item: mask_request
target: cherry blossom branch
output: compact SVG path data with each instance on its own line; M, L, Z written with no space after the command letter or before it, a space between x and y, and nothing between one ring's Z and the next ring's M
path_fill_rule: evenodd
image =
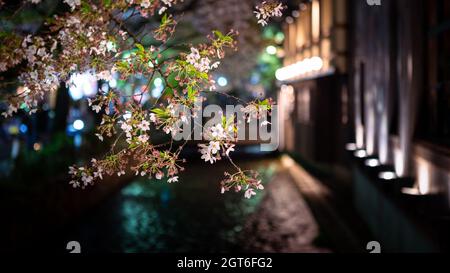
M188 123L188 117L196 115L195 103L206 99L203 95L208 88L211 93L227 97L246 105L244 112L249 118L259 118L260 108L272 104L269 100L246 102L235 96L215 90L212 72L219 66L227 48L236 48L235 31L224 34L215 30L208 38L208 42L194 45L183 43L167 42L174 36L177 21L165 11L178 1L174 0L139 0L95 1L85 0L81 8L81 1L63 0L70 8L70 12L55 16L41 35L23 37L15 33L0 39L3 44L0 53L0 73L23 63L27 66L20 70L19 81L23 88L21 92L8 97L9 109L2 115L9 116L18 111L19 105L26 105L30 114L37 110L38 105L48 93L57 90L62 80L71 86L70 75L90 71L98 80L110 81L116 73L135 90L137 82L128 82L138 74L148 78L141 91L131 95L125 94L117 87L105 92L100 91L96 97L88 100L88 105L97 113L103 112L102 122L97 127L96 135L102 142L105 136L114 139L108 152L100 159L92 159L90 163L80 167L73 166L68 169L72 177L71 186L84 188L108 176L116 175L121 176L132 170L137 175L160 179L167 178L168 183L177 182L179 172L183 171L180 155L192 136L193 128L188 138L175 149L174 135L178 133L182 124ZM205 142L198 145L203 160L212 164L225 157L238 172L226 175L221 183L223 192L233 189L237 191L245 190L245 197L250 198L263 188L256 172L242 170L230 156L236 144L237 127L235 121L222 117L222 121L208 128L194 120L194 124L203 130ZM264 26L270 17L279 16L283 7L275 1L264 1L257 9L257 17ZM136 32L129 28L128 21L137 16L146 17L153 16L157 12L161 15L159 24L153 30L143 26ZM142 103L144 95L148 93L156 75L161 77L164 87L152 106L148 108ZM152 143L154 131L164 131L171 141L160 144ZM160 45L146 48L141 44L147 35L153 35ZM173 56L163 57L169 49L181 48ZM176 113L177 108L186 108L188 112ZM131 15L123 17L131 8ZM130 57L122 57L128 52ZM35 4L41 1L33 0ZM161 102L166 97L167 101Z

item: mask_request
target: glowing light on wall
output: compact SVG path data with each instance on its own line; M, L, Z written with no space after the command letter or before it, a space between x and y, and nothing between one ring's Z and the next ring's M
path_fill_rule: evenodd
M378 147L379 145L379 150L378 155L379 153L380 160L383 164L387 164L389 160L389 134L387 126L382 126L379 138L379 142Z
M314 0L312 3L312 35L314 40L315 40L319 39L320 35L320 4L318 0Z
M365 132L363 122L362 108L363 102L361 98L362 97L361 90L364 83L363 75L364 67L362 64L360 68L357 72L357 77L355 77L354 99L354 103L353 110L354 108L355 128L355 138L357 147L361 149L364 148L365 143L364 138Z
M323 67L323 60L319 57L312 57L288 66L281 68L276 71L276 76L277 80L282 81L286 81L307 76L311 76L321 71Z
M387 164L389 160L389 113L387 105L389 104L388 99L388 93L383 89L379 91L381 97L379 101L378 110L378 114L380 118L378 134L378 153L381 163Z
M396 174L400 177L404 176L405 172L405 161L404 154L400 149L396 149L394 153L395 167Z
M356 144L354 143L350 143L346 144L346 150L349 151L356 151L358 148Z
M376 94L376 90L374 86L370 91L365 94L365 107L366 113L365 111L366 117L365 115L366 125L365 129L366 139L366 149L369 155L371 155L375 154L376 142L376 111L374 102L375 98L374 94Z
M418 189L421 194L428 194L430 191L430 169L429 165L425 160L419 159L417 162L417 169Z
M358 124L356 127L356 137L357 147L359 148L363 148L364 146L364 126L362 124Z
M283 85L281 88L281 93L283 97L283 105L279 107L285 111L286 111L286 116L285 114L286 120L290 118L290 116L294 109L295 96L294 93L294 87L290 85Z
M280 142L279 148L282 150L289 148L290 142L291 144L291 139L287 139L287 137L290 137L290 134L286 133L286 128L289 124L284 121L289 120L289 119L294 108L294 103L295 99L294 94L294 90L293 86L287 85L282 85L279 93L278 102L280 111L278 117L278 123L280 124L279 137Z
M401 192L406 195L418 196L422 195L419 190L420 189L414 188L403 188L402 187Z

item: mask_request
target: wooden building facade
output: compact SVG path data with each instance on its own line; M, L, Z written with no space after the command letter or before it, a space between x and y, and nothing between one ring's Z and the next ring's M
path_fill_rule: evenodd
M347 46L348 41L347 24L347 1L337 0L315 0L303 2L291 17L287 18L284 27L285 37L285 50L284 67L276 72L281 84L278 100L281 107L280 120L281 127L280 134L280 145L281 149L297 153L309 160L328 163L332 163L342 160L344 153L339 147L343 146L347 138L349 121L348 112L348 94L346 74L348 69Z
M305 15L286 22L286 71L293 75L289 78L281 72L280 104L290 106L283 109L281 116L281 149L297 152L310 159L340 164L343 160L341 151L347 150L351 155L355 202L356 206L368 223L376 237L391 251L437 251L449 248L450 204L450 0L382 0L379 5L371 5L365 0L313 0L306 4ZM295 67L288 69L294 62L317 55L323 59L323 67L312 73L297 75ZM314 5L320 7L320 33L317 37L310 33L314 28ZM309 40L305 42L304 31ZM328 151L328 158L323 157Z

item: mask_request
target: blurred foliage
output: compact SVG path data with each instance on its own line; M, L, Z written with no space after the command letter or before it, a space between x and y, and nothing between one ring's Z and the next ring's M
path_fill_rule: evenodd
M271 90L274 86L275 78L275 71L281 67L281 62L279 58L277 56L268 54L267 53L263 53L260 57L258 61L259 67L260 80L262 85L267 89Z
M259 54L257 60L257 64L253 71L251 72L251 76L250 80L251 84L263 87L266 92L266 97L272 97L276 95L276 81L275 74L276 70L282 66L282 60L275 54L270 54L265 50L269 46L273 46L279 50L282 43L284 39L284 36L277 25L271 25L263 29L264 30L262 34L264 45L263 51Z
M258 62L260 66L261 79L261 83L267 88L273 88L276 81L275 74L276 70L282 66L282 60L276 55L270 55L265 50L260 56ZM266 46L274 46L278 49L279 46L281 46L284 40L284 36L279 27L274 25L270 25L264 29L263 36L266 42Z

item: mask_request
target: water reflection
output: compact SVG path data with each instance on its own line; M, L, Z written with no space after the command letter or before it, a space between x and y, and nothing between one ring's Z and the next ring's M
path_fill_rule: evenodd
M204 252L224 252L240 250L239 236L248 217L256 209L263 198L263 193L250 200L243 199L243 194L234 194L220 195L218 183L228 166L218 165L205 171L205 164L194 164L188 168L181 178L179 183L169 184L159 181L152 181L141 179L135 181L124 188L104 204L91 213L90 217L77 228L84 243L86 251L141 252L185 252L189 251ZM275 172L277 168L277 160L260 160L245 163L258 170L262 173L263 183L267 183ZM97 238L93 239L93 233Z

